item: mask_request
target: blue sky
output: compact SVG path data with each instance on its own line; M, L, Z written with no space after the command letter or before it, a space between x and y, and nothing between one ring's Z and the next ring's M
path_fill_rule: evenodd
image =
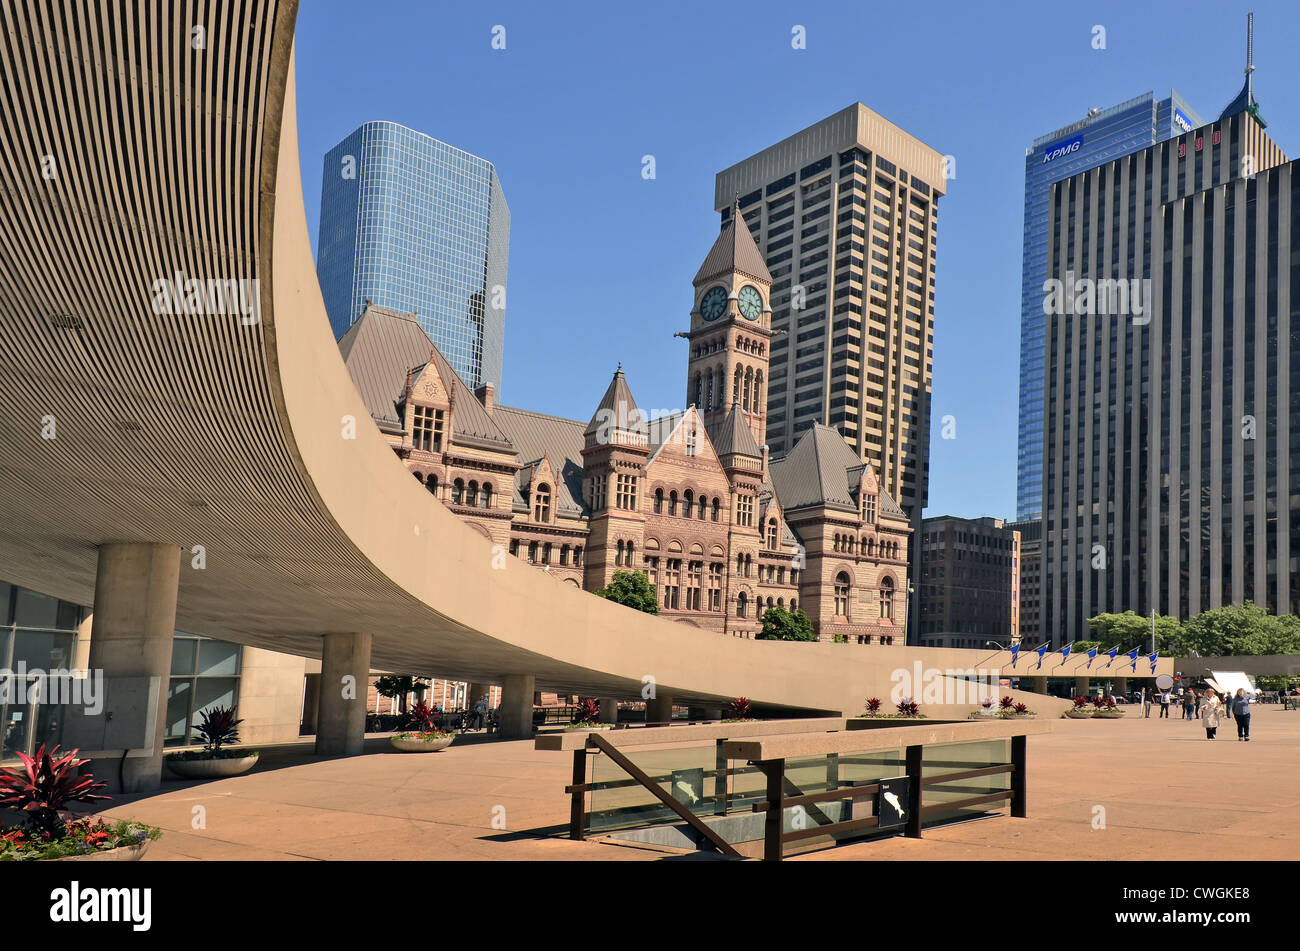
M305 199L314 244L323 153L364 120L392 119L490 160L497 167L513 218L502 401L557 415L589 418L620 361L642 407L679 407L684 400L686 343L671 334L688 326L692 278L718 231L713 202L714 173L859 100L956 162L956 175L939 207L930 514L1014 516L1024 151L1035 137L1138 94L1175 88L1207 119L1215 118L1243 84L1246 7L1223 2L1117 3L821 3L795 2L609 4L303 0L297 28L298 105ZM1290 155L1300 154L1296 114L1300 80L1288 64L1300 35L1300 4L1257 2L1255 91L1271 134ZM956 416L957 439L939 439L939 418ZM807 50L791 49L794 25L806 28ZM657 178L643 180L641 159L655 155ZM490 46L495 25L505 26L506 49ZM1093 27L1105 27L1106 50L1093 50Z

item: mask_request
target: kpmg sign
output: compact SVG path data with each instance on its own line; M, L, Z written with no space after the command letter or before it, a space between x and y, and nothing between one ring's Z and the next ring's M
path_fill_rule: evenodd
M1083 143L1083 136L1079 135L1074 138L1050 147L1045 152L1042 164L1046 164L1058 158L1077 152L1081 147Z
M1188 132L1193 131L1193 126L1190 120L1179 109L1175 108L1174 113L1174 121L1183 131Z

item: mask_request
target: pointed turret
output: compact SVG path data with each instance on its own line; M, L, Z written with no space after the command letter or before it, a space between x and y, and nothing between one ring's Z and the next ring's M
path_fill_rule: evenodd
M709 280L737 272L770 285L772 278L761 253L740 211L739 201L733 203L730 220L723 228L694 279L697 286Z
M647 445L647 424L633 397L620 364L584 433L588 447L602 444Z
M710 439L724 467L733 468L739 465L748 468L755 468L754 462L761 464L762 452L754 438L750 425L738 402L733 402L731 409L724 418L709 430ZM744 457L745 461L741 462L740 457Z

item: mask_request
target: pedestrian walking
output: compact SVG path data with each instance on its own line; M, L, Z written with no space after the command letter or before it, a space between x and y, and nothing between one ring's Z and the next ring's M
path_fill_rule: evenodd
M1160 718L1169 718L1170 690L1166 689L1161 691L1159 695L1160 708Z
M1200 717L1206 732L1207 739L1213 740L1217 738L1217 729L1219 725L1219 714L1222 706L1213 688L1207 688L1200 709Z
M1249 741L1251 713L1250 706L1254 699L1242 688L1238 688L1232 701L1233 715L1238 727L1238 737L1240 741Z
M1194 702L1194 718L1199 718L1204 699L1203 694L1193 690Z
M471 723L471 729L480 729L485 726L489 707L487 696L483 694L473 707L473 717Z
M1150 692L1146 687L1142 688L1142 692L1144 711L1144 717L1149 718L1152 705L1152 697Z
M1191 690L1184 693L1182 701L1183 711L1183 718L1189 721L1193 719L1194 698Z

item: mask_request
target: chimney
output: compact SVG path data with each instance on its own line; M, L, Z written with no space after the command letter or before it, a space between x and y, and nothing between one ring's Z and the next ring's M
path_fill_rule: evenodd
M768 473L769 451L769 446L765 443L760 447L761 451L761 472L766 480Z
M488 382L482 384L474 390L475 395L483 405L489 416L493 415L495 407L495 388L493 383Z

